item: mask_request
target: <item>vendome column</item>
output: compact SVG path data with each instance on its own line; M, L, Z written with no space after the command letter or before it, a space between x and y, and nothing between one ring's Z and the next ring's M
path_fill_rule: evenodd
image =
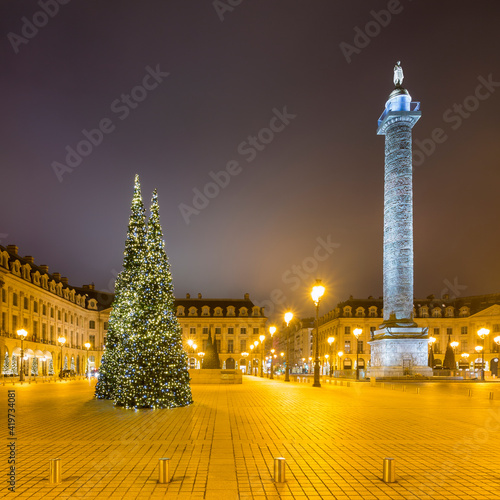
M389 96L384 111L378 121L377 135L385 135L384 227L383 270L384 304L383 323L375 333L373 338L369 343L371 347L371 364L367 376L381 378L413 375L432 376L432 369L427 366L428 356L428 339L427 328L419 328L413 318L413 217L412 174L412 128L421 116L420 103L411 101L411 97L407 90L402 87L403 71L398 61L394 69L394 89Z

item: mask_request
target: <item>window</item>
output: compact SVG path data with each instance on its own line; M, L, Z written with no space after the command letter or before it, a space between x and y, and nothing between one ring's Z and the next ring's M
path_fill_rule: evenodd
M227 315L230 316L234 316L235 314L235 310L234 306L229 306L227 309Z
M195 316L197 315L197 311L196 307L190 307L189 310L189 316Z
M219 339L216 340L217 350L219 352L221 352L221 340Z
M253 335L259 335L259 328L253 328Z
M103 328L106 332L108 329L108 322L104 322Z
M89 342L91 345L91 349L95 349L95 335L89 335Z
M6 313L4 312L2 312L2 326L1 326L3 331L6 331L7 327L7 320Z
M204 306L202 309L202 315L205 316L209 316L210 314L210 308L208 306Z
M373 339L375 334L376 328L376 327L371 326L370 329L370 339Z
M42 341L45 342L47 340L46 335L46 328L47 326L44 322L42 325Z
M94 320L90 320L89 323L89 329L95 329L95 322Z
M24 318L23 324L25 329L26 328L27 330L28 324L28 318Z
M248 309L246 307L242 307L241 309L240 307L239 314L241 316L248 316Z
M467 335L468 333L468 327L466 326L462 326L461 329L461 334L463 335Z
M445 316L448 317L454 317L454 308L452 307L447 307L446 309Z
M17 293L13 293L12 299L13 303L13 306L17 306L18 304L18 297Z
M242 339L241 341L240 339L240 352L245 352L246 350L246 339Z
M351 311L351 307L350 306L346 306L345 308L344 306L344 316L347 317L351 317L352 315Z
M346 340L345 342L344 351L345 354L349 354L351 351L350 352L351 347L351 343L350 340Z
M424 318L428 317L429 314L428 309L427 307L421 307L420 310L420 315L423 319Z
M447 335L453 335L453 328L447 328Z
M38 313L38 302L34 301L33 306L33 311L34 313Z
M351 327L349 326L345 326L345 335L349 335L351 332Z
M231 338L229 341L228 339L228 353L232 353L234 352L233 341Z
M50 326L50 340L53 344L54 342L54 326Z
M189 331L190 335L196 335L196 328L194 327L190 327Z
M202 332L204 335L208 335L209 331L208 327L203 327Z
M432 311L432 317L437 318L441 317L442 315L441 309L439 308L434 308Z
M241 327L240 330L240 334L242 335L246 335L247 331L246 332L246 327Z
M358 351L359 353L363 353L363 341L359 340L358 341L357 345Z
M57 316L57 318L60 322L61 318L61 311L58 311Z
M29 309L29 301L27 297L24 297L24 309Z
M12 318L12 329L15 334L17 330L17 316L13 315Z
M177 315L180 316L184 316L185 314L185 310L184 306L178 306L177 311Z
M46 306L44 303L42 306L42 314L45 315L46 315Z
M364 308L360 307L356 309L356 317L364 317L365 313Z
M50 310L50 317L53 318L54 318L54 310L52 307Z
M220 327L216 327L215 330L215 335L221 335L221 329Z
M493 332L496 333L500 332L500 324L493 324Z
M64 322L67 322L68 320L68 318L67 313L64 313Z
M438 338L440 334L440 330L439 328L435 328L433 329L434 335L435 336L433 337Z
M370 307L369 312L369 316L372 317L377 317L377 308L375 307Z
M468 352L468 341L466 340L462 340L461 343L461 351L464 352Z
M214 311L214 316L222 316L222 308L220 307L216 307Z
M2 302L6 302L6 290L2 288Z

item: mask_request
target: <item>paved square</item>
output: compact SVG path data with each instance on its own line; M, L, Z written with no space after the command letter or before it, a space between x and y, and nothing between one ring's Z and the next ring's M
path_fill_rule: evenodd
M85 381L0 386L0 421L3 426L4 443L10 442L7 426L7 390L16 390L17 482L15 494L8 492L5 478L0 491L1 497L60 499L79 498L104 498L255 499L498 499L500 490L500 384L463 383L377 384L351 382L349 387L325 383L321 389L302 383L275 381L246 376L243 385L192 385L194 404L190 407L171 410L128 410L113 407L111 402L93 399L93 386ZM49 461L52 457L62 459L62 484L50 485L48 479ZM382 482L382 460L390 456L396 461L396 483ZM286 457L286 483L276 484L273 480L273 458ZM161 457L170 458L170 484L158 484L158 462ZM7 478L8 449L5 445L2 477Z

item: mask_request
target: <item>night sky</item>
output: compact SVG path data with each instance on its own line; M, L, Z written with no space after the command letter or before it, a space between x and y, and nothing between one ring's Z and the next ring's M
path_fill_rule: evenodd
M415 297L447 293L454 296L500 292L499 227L500 1L473 2L408 0L360 1L233 0L207 1L121 1L46 0L47 17L38 1L2 1L0 23L2 30L2 71L0 245L17 244L21 255L34 255L36 264L48 264L51 272L60 272L74 287L94 281L97 288L110 291L121 266L135 173L139 173L147 208L153 188L158 188L163 229L177 297L200 292L206 297L250 297L272 316L291 306L300 317L315 313L309 293L316 276L328 285L322 312L350 295L361 298L382 296L382 252L384 137L376 135L377 120L391 91L394 64L400 59L405 77L403 85L421 105L422 117L414 129L414 201ZM67 146L87 156L68 158ZM86 142L85 132L96 144Z

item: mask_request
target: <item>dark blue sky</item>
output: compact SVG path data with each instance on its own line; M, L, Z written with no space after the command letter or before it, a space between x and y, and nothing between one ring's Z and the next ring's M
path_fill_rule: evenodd
M201 293L208 297L242 297L246 291L259 305L274 303L273 314L290 304L302 317L314 314L308 291L317 276L328 285L324 309L341 299L382 295L382 241L384 138L376 135L377 120L392 89L392 69L400 59L405 73L404 85L421 105L422 117L414 129L416 158L414 174L415 296L500 292L499 234L498 223L500 80L498 21L500 13L499 1L472 2L407 0L375 1L345 1L245 0L232 8L228 1L72 1L62 5L44 1L2 2L0 20L2 31L2 127L0 220L0 245L18 244L21 255L34 255L36 264L47 264L77 286L93 281L100 289L109 289L120 269L135 173L140 175L147 206L153 189L158 188L163 228L177 296ZM77 166L66 165L67 146L77 151L79 143L83 157ZM52 163L66 164L57 178ZM87 148L84 129L96 144ZM211 197L193 200L198 189ZM43 4L53 17L43 14Z

